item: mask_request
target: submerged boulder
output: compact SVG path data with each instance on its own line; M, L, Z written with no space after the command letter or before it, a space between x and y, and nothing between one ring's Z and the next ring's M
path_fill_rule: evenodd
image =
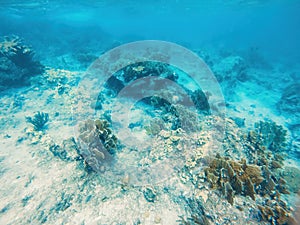
M245 61L242 57L238 56L227 56L229 57L224 58L217 63L213 65L212 70L217 79L221 84L222 89L223 93L227 99L233 99L236 94L236 87L238 86L239 82L244 82L248 80L249 78L247 74L247 65Z
M279 101L277 105L278 110L283 114L286 115L293 115L295 118L296 116L295 121L299 121L300 115L300 91L299 93L300 87L300 83L293 83L285 88Z
M291 132L291 134L293 138L292 143L292 147L291 152L295 153L296 157L300 159L300 152L299 148L300 144L300 137L299 139L300 130L300 83L294 83L289 85L284 89L284 90L278 103L277 102L277 107L280 113L287 118L288 118L287 123L287 125Z

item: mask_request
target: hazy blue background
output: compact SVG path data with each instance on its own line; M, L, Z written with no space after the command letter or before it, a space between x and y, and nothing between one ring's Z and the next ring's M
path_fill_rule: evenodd
M225 4L220 1L197 1L187 0L183 1L177 0L168 1L148 0L139 2L133 1L119 1L115 0L105 1L0 1L0 36L12 34L16 34L20 36L33 46L38 54L46 54L49 48L49 53L62 54L71 51L79 51L90 46L109 48L119 42L125 42L144 39L156 39L176 42L190 48L199 49L206 47L223 48L229 50L244 50L248 48L258 48L267 58L284 60L292 64L300 60L300 1L293 0L253 1L229 1Z

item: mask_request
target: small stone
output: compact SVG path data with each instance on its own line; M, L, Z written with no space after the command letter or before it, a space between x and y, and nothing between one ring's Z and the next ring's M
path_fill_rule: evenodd
M155 216L154 222L157 224L161 223L161 217L157 216Z
M154 190L152 188L148 187L144 189L143 192L145 199L149 202L154 202L156 198L156 194Z
M170 137L171 136L171 132L163 130L161 130L159 134L160 136L166 139Z
M123 177L122 182L122 184L127 185L129 184L130 178L128 174L127 174Z
M171 136L170 138L172 142L178 142L180 139L180 137L176 136Z

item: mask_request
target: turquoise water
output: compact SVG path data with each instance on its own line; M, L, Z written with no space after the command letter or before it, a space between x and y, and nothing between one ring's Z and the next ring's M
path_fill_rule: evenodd
M147 39L164 40L183 44L188 47L197 48L201 46L213 46L235 50L244 50L250 47L258 48L271 59L288 59L294 62L299 56L299 28L299 1L282 1L229 1L225 4L221 1L145 1L138 3L131 1L95 1L79 2L75 4L71 1L59 1L23 2L15 1L1 2L1 36L10 33L18 34L30 40L32 45L53 46L61 48L59 44L66 42L80 42L67 45L71 48L77 48L93 41L107 41L116 40L124 42Z
M2 1L0 6L0 224L236 224L299 224L300 154L300 28L300 0L230 1L161 0L129 1Z

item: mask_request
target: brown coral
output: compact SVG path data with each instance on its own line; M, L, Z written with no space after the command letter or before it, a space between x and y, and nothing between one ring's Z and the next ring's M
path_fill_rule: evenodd
M238 161L231 160L227 157L222 157L219 155L212 159L205 171L206 178L212 188L221 190L228 202L233 205L234 201L234 195L240 194L251 197L252 200L255 200L257 195L265 197L267 201L261 205L257 205L258 209L260 210L262 219L265 221L269 221L275 224L285 224L292 218L290 214L290 208L288 208L285 202L280 199L280 194L289 194L286 185L287 182L281 177L277 178L266 165L260 166L252 164L247 164L245 159Z
M223 185L227 183L232 187L236 194L243 194L249 196L253 199L255 199L255 187L262 183L263 179L261 175L261 168L255 165L246 164L245 159L239 162L220 157L218 154L217 157L212 160L208 168L205 169L205 175L212 187L217 188L223 188Z

